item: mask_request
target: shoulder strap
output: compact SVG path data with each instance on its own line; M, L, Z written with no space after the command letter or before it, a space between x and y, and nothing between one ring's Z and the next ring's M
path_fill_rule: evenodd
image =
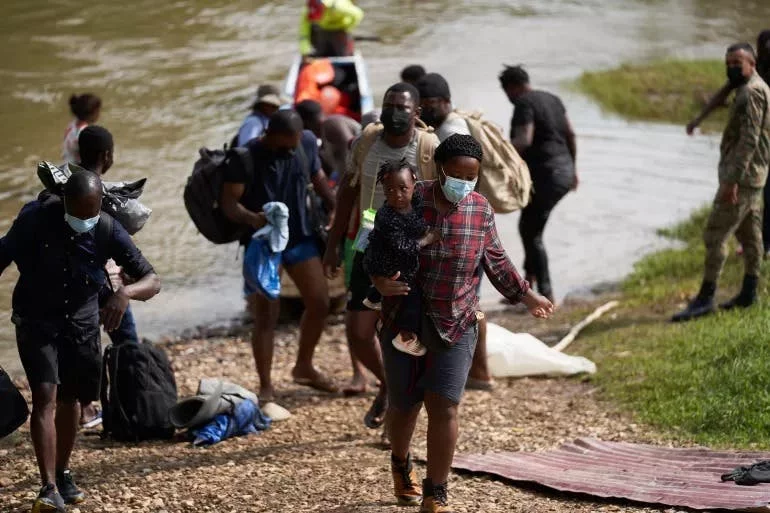
M303 171L309 181L310 179L310 163L307 154L304 149L302 142L301 141L297 149L297 153L299 157Z
M355 168L352 170L353 174L350 180L350 185L353 186L357 185L362 172L363 162L377 139L383 131L383 125L379 122L368 125L362 132L354 146L352 157Z
M436 167L434 159L434 155L438 140L436 136L430 131L424 131L418 128L417 157L417 164L422 176L421 180L433 180L437 178Z
M100 214L100 218L95 231L95 235L97 250L100 256L104 257L105 259L109 258L109 247L112 237L114 225L114 219L108 214L102 211Z
M232 152L239 158L244 168L247 180L253 178L255 168L251 152L248 147L236 147L229 150Z

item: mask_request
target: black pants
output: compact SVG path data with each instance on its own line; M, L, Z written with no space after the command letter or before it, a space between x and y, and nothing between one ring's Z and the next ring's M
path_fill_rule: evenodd
M570 191L567 185L550 182L534 184L535 192L529 205L523 209L520 219L519 228L525 251L524 269L528 278L534 277L536 281L538 290L542 295L551 298L553 293L550 279L547 256L543 241L543 233L551 212L558 202Z

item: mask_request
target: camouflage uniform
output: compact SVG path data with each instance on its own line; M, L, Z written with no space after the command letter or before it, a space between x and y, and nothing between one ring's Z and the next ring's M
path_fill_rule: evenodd
M726 244L733 233L743 246L745 262L745 275L758 276L763 252L762 231L762 190L766 183L770 158L770 89L755 71L746 85L737 90L720 146L719 179L720 184L738 184L738 204L729 206L716 197L704 234L706 257L704 281L716 283L726 259Z

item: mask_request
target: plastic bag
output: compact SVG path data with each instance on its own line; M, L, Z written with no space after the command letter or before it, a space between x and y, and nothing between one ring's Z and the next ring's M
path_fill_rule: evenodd
M244 259L243 274L248 286L253 290L258 290L266 297L270 299L276 299L280 296L281 288L279 269L281 262L281 253L275 253L270 250L269 243L265 238L253 238L247 248Z
M0 417L0 439L12 433L27 421L29 413L27 404L24 398L13 383L7 373L0 366L0 409L3 413Z
M353 244L355 251L361 252L365 251L369 241L369 236L374 228L374 224L377 211L371 208L362 212L361 220L357 234Z
M565 376L583 373L592 374L596 372L596 365L586 358L567 355L551 348L530 334L514 333L496 324L488 323L487 328L487 359L490 372L495 377L517 377L541 375L554 376Z
M146 179L142 179L135 182L104 182L103 210L108 213L122 225L130 235L133 235L141 229L150 217L152 210L141 203L137 198L142 194Z

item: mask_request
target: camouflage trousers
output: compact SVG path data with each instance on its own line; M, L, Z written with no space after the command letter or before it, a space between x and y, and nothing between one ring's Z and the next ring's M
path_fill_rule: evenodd
M716 283L720 275L727 257L727 243L733 233L743 248L743 254L745 261L745 275L759 276L761 262L763 255L762 224L762 189L739 188L737 205L730 205L722 202L718 196L715 200L704 233L706 252L704 280L709 282Z

